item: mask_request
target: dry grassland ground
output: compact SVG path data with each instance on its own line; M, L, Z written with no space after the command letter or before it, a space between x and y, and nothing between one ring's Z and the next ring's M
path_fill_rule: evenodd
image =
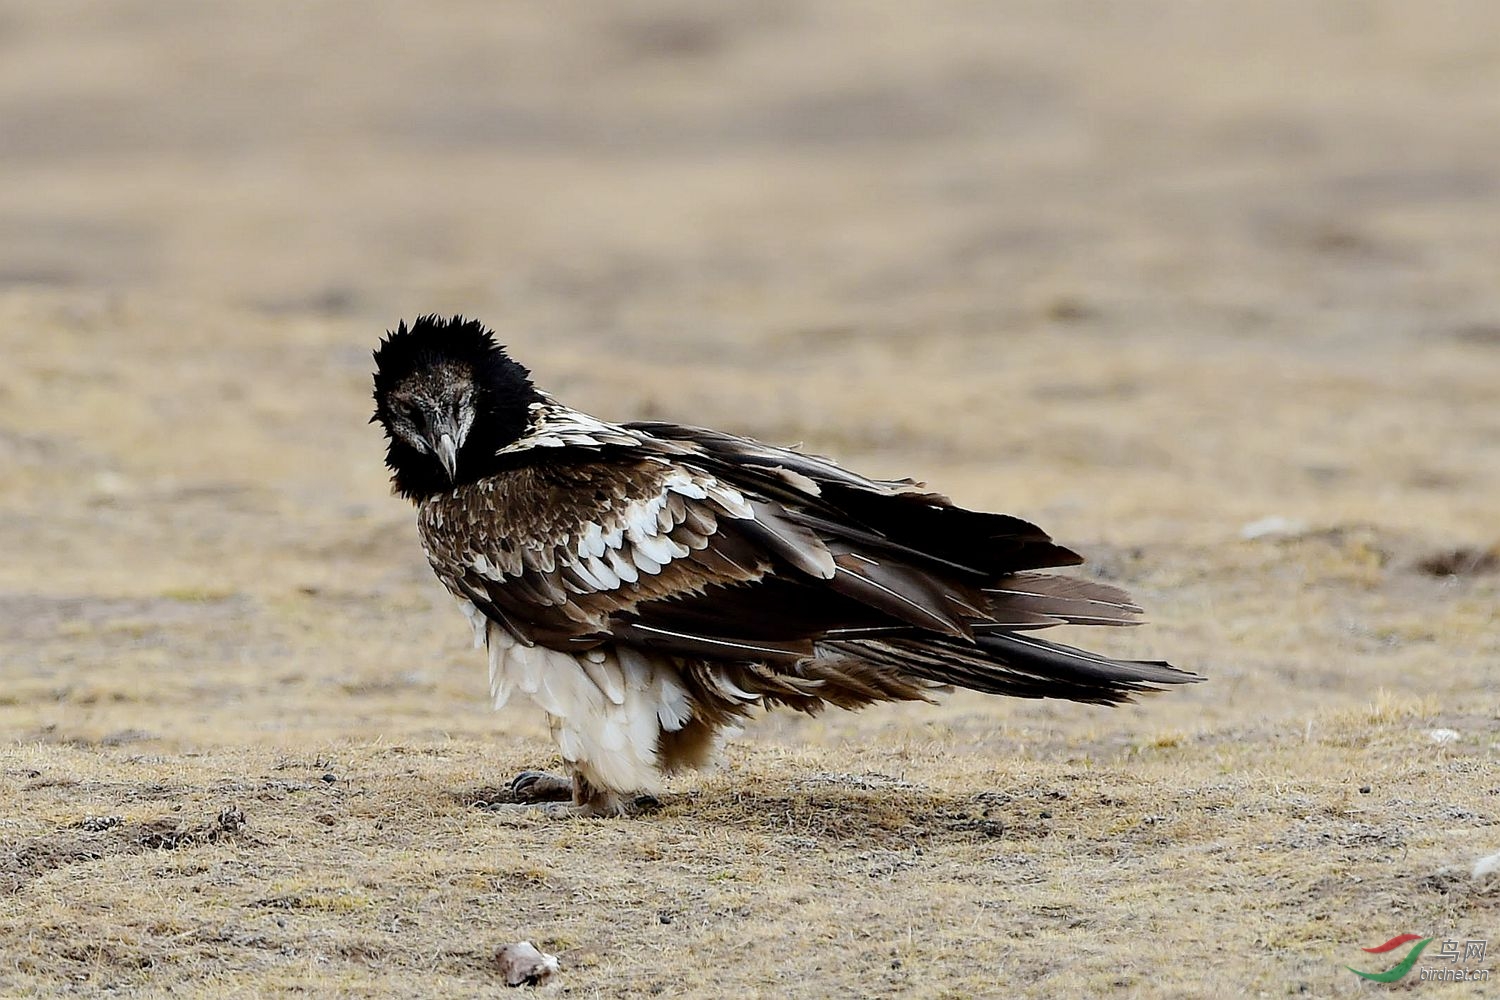
M1480 968L1500 969L1500 887L1470 869L1500 847L1500 404L1500 10L1487 3L804 4L378 7L142 3L0 6L0 817L0 996L470 996L504 994L494 952L523 938L562 958L558 996L1350 996L1388 990L1481 996L1492 984L1367 984L1346 970L1393 964L1359 950L1402 932L1490 941ZM487 319L560 397L605 417L691 420L807 447L874 474L919 475L967 504L1033 517L1149 607L1149 628L1069 637L1121 655L1164 655L1210 679L1118 710L957 695L942 705L759 720L707 775L677 780L660 810L635 820L559 821L492 807L513 772L553 760L538 719L487 710L483 659L419 553L409 508L389 497L368 412L369 348L399 315L463 308ZM1243 526L1274 516L1281 528L1245 539Z

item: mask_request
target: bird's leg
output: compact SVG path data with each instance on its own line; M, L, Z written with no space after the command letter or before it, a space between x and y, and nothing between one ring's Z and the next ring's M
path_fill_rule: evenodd
M584 816L623 816L633 813L633 796L627 803L627 798L616 792L594 786L580 771L574 771L572 777L572 810L574 814Z

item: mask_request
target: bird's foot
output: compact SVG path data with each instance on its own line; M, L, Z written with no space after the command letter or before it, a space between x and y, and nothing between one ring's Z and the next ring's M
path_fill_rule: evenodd
M630 816L660 808L659 800L648 794L629 795L597 788L577 774L570 778L539 771L529 770L517 775L509 785L516 808L539 806L546 815L556 818Z
M661 804L654 796L647 794L625 795L596 791L583 801L556 802L546 803L543 808L547 815L555 818L576 817L631 817L659 809Z
M574 796L575 786L572 778L534 770L520 772L510 783L510 790L516 803L528 805L544 803L572 802Z

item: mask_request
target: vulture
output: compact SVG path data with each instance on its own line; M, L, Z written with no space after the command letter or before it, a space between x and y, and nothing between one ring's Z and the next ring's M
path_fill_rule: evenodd
M538 387L485 326L469 318L429 315L389 332L374 353L374 420L383 425L394 491L416 505L419 535L431 567L473 625L476 645L486 647L493 704L525 703L543 712L568 774L525 771L510 784L515 799L562 814L622 815L648 802L667 774L709 762L721 736L758 709L784 707L808 713L898 700L928 700L952 687L1023 698L1053 698L1107 705L1201 677L1161 661L1118 660L1050 641L1037 634L1052 625L1136 625L1141 610L1117 587L1047 571L1083 560L1021 517L967 510L917 482L869 479L823 458L719 431L665 422L611 423L566 406Z

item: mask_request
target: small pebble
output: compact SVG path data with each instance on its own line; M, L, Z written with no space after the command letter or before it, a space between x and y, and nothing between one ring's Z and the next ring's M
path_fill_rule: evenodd
M507 985L512 987L545 985L561 970L557 957L539 951L529 940L505 945L497 951L496 959Z
M1280 516L1269 516L1243 525L1240 531L1240 538L1247 540L1270 539L1296 537L1307 532L1307 524L1301 521Z

